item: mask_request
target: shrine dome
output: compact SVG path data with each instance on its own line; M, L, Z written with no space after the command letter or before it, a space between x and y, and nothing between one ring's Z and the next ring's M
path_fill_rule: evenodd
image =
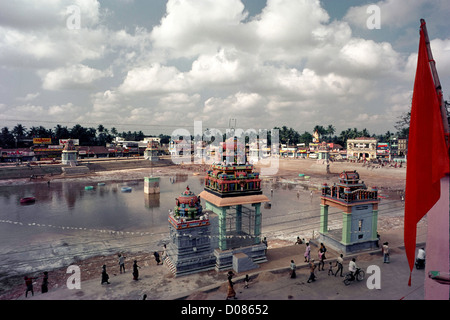
M202 214L202 206L200 201L200 197L195 195L195 193L190 190L188 185L185 191L182 192L180 196L176 200L176 205L174 209L175 215L188 219L195 219Z

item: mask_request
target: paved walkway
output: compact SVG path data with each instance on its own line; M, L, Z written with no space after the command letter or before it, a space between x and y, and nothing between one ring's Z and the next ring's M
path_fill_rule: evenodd
M328 262L335 261L337 254L329 250L325 271L316 271L317 281L308 284L309 270L303 260L304 245L294 245L285 247L269 249L267 255L269 262L261 264L260 268L247 272L251 279L249 288L243 288L244 273L239 274L234 277L236 291L238 300L334 300L369 299L398 300L402 299L415 300L422 300L424 296L423 280L425 275L423 270L414 270L412 287L408 287L409 270L404 252L401 247L391 249L391 260L389 264L384 264L381 252L375 252L356 255L358 266L365 270L372 265L378 266L381 279L381 289L368 289L367 282L372 274L366 272L366 277L363 281L351 283L348 287L344 285L343 278L328 275ZM227 291L226 272L219 273L212 271L175 278L169 271L167 267L150 263L140 268L140 281L133 281L131 271L124 274L110 275L110 285L100 285L100 272L98 279L83 281L80 289L69 290L65 286L52 290L45 294L37 293L32 297L26 298L22 296L18 299L47 300L140 300L145 293L148 300L165 300L184 299L207 300L225 300ZM292 280L289 276L289 264L291 259L297 263L297 278ZM352 257L345 257L344 274L348 269L348 262ZM317 248L313 247L312 252L316 252Z

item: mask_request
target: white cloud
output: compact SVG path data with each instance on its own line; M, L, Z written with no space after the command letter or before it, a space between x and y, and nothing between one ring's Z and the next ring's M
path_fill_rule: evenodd
M194 57L200 54L210 54L216 52L217 48L234 41L239 35L242 28L241 22L247 17L247 12L244 11L244 7L240 0L219 1L213 0L205 0L203 1L191 0L184 1L172 0L167 1L167 11L165 16L161 20L160 25L153 28L151 36L155 48L159 49L166 50L171 57Z
M317 124L334 124L338 130L352 126L374 126L373 132L392 126L396 115L407 110L416 68L417 48L412 51L392 40L390 32L412 34L410 23L422 12L430 13L429 24L443 25L446 12L450 12L450 5L441 0L433 1L433 5L425 6L424 1L384 0L374 3L381 8L382 29L372 38L365 33L367 14L365 5L349 8L344 19L338 19L323 8L320 0L269 0L259 14L251 16L240 0L167 0L166 13L145 25L139 25L132 16L110 11L116 4L91 0L47 0L37 3L19 0L0 3L0 67L13 77L16 85L21 74L23 84L12 89L10 84L1 84L3 111L22 103L19 109L43 120L42 113L59 120L67 115L74 119L113 123L140 122L159 124L184 123L199 119L227 127L230 116L238 120L238 126L269 128L285 124L301 131L310 129ZM441 81L447 83L450 76L450 38L442 31L444 36L432 36L432 47ZM66 25L69 5L78 5L81 15L81 29L71 31ZM134 2L125 11L154 9L153 4ZM440 6L443 10L432 10Z
M28 30L45 29L55 27L66 28L66 21L72 14L68 8L75 5L79 10L82 23L81 27L90 27L94 26L100 21L101 17L100 3L95 0L42 0L38 1L20 0L2 1L0 4L0 25L21 29Z
M17 99L18 101L22 101L27 102L33 100L39 96L41 94L38 92L34 93L30 93L26 94L24 97L18 97Z
M43 88L47 90L74 89L72 88L84 88L88 87L95 81L102 78L107 77L111 77L113 73L109 69L104 71L96 69L81 64L77 64L62 68L60 68L48 72L42 76L43 80Z
M128 71L127 75L124 81L119 87L119 91L126 94L141 93L155 93L175 91L181 91L187 88L188 84L186 80L185 75L174 67L163 66L157 63L156 63L148 67L137 67Z
M290 42L310 43L313 39L312 35L310 31L315 29L323 23L327 23L329 19L328 13L320 7L320 1L300 0L295 1L277 0L268 0L266 6L259 17L254 22L256 25L256 32L260 38L270 43L283 45Z
M374 4L380 8L380 16L381 28L396 28L403 27L414 21L419 21L420 17L420 13L422 10L423 6L430 2L425 0L416 0L412 1L408 0L385 0L374 3L371 3L359 6L351 7L344 18L350 24L359 28L367 28L367 20L374 12L366 12L369 6Z
M189 77L192 78L192 82L198 86L216 84L230 84L238 82L243 77L246 70L246 66L242 65L237 53L235 50L227 50L223 49L213 55L200 55L192 64L192 68L189 73Z

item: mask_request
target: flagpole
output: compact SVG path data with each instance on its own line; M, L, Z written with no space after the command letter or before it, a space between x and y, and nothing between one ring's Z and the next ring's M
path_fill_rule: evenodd
M450 134L446 108L445 105L442 89L439 77L437 72L436 65L435 61L434 61L432 53L425 20L421 18L421 27L424 33L425 41L427 49L429 61L433 79L435 84L436 92L440 100L441 115L442 117L444 132L445 136L445 140L447 144L447 147L449 147L449 136Z
M435 61L432 54L430 43L425 20L421 18L421 27L424 33L425 40L431 71L435 86L437 95L439 99L441 115L443 125L445 140L449 154L450 154L450 132L448 120L448 115L444 99L441 85L437 71ZM450 253L449 256L449 269L448 271L450 275ZM450 226L449 228L449 249L450 247ZM446 174L446 179L450 180L450 176ZM450 204L449 206L449 222L450 220ZM450 187L449 189L449 204L450 202ZM449 289L449 297L450 295L450 287Z

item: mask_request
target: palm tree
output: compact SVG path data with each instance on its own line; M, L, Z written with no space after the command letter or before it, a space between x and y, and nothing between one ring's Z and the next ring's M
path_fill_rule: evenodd
M365 137L370 137L370 135L369 131L365 128L360 132L360 136Z
M321 139L327 132L327 128L326 130L323 126L319 125L316 125L313 130L313 132L316 132L317 131L319 135L319 140L321 140Z
M0 140L0 145L5 148L13 148L15 143L14 142L14 138L13 134L9 131L8 127L4 127L1 129Z
M66 125L65 127L64 127L59 124L58 123L55 127L54 131L55 139L59 140L60 139L67 139L69 136L69 131Z
M327 129L326 129L329 136L329 140L331 141L331 137L335 132L335 128L334 126L330 124L330 126L329 124Z
M15 141L15 145L16 149L18 145L18 141L20 144L20 140L26 135L26 129L23 125L19 124L18 124L13 128L12 132L11 132L14 137Z
M22 137L26 135L26 131L27 131L25 127L21 124L18 124L13 128L12 133L15 137Z

